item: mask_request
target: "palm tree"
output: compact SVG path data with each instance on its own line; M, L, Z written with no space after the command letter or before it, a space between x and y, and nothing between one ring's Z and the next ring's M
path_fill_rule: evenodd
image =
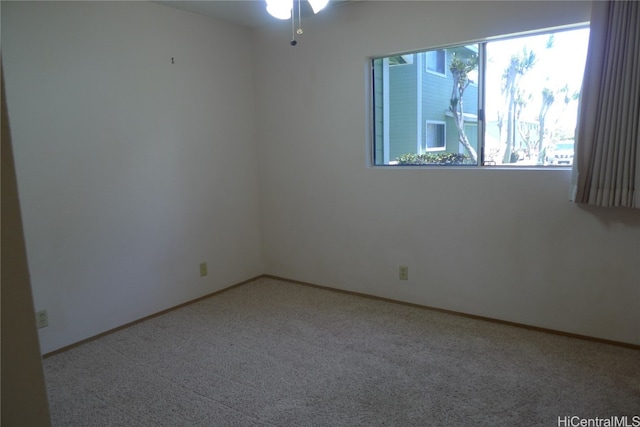
M544 160L546 155L546 146L544 145L545 123L546 116L551 106L555 100L555 96L553 91L546 87L542 90L542 103L540 111L538 116L539 124L538 152L537 164L544 164Z
M536 59L536 54L532 51L528 51L526 46L521 53L511 57L509 65L505 70L502 77L502 92L506 98L508 107L507 118L507 127L506 132L507 134L505 152L503 158L503 163L511 163L513 148L515 144L516 118L516 110L518 99L520 81L523 75L535 65Z

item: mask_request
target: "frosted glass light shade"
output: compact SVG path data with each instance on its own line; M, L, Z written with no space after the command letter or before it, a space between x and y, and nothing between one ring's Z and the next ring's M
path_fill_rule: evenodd
M329 1L330 0L308 0L313 10L314 14L318 13L320 11L325 8Z
M266 0L267 7L266 8L267 12L272 16L278 19L286 20L291 18L291 13L293 5L293 0Z

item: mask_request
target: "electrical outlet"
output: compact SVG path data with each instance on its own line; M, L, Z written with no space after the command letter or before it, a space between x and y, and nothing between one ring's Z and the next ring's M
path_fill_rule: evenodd
M200 276L202 277L207 276L208 273L207 268L207 264L206 262L200 264Z
M48 315L46 310L41 310L36 312L36 316L37 326L38 329L43 328L48 326Z
M399 269L399 279L402 280L408 280L408 266L400 266Z

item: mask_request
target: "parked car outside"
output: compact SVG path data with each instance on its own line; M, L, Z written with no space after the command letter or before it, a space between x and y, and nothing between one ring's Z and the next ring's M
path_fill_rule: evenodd
M547 164L552 165L572 165L574 156L574 145L573 141L562 141L557 143L553 146L548 149L547 154Z

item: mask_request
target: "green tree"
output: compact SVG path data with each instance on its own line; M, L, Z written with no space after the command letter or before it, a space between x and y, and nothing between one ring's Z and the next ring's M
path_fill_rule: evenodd
M458 57L454 51L449 69L452 75L453 81L452 95L450 101L449 110L452 114L455 122L459 137L459 141L465 148L468 155L472 160L474 164L477 164L478 158L476 151L469 141L464 129L464 119L463 96L466 89L471 82L468 74L477 69L478 63L478 57L474 53L465 59Z
M524 90L518 89L515 100L515 119L517 131L522 141L526 147L525 154L527 158L530 158L531 148L531 127L529 123L520 121L521 114L528 104L532 99L532 94L526 94ZM513 157L518 157L514 155Z
M544 161L546 154L547 147L544 143L545 128L545 124L546 116L550 108L555 101L555 95L553 91L546 87L542 90L542 103L540 111L538 115L539 125L538 152L537 164L544 164Z
M525 47L521 53L517 55L513 55L508 66L505 70L502 77L502 92L505 96L507 105L507 112L506 145L502 163L512 163L512 154L514 149L516 132L516 114L519 102L522 97L519 88L520 79L536 64L536 56L534 52L529 50Z
M570 93L570 90L568 84L565 84L562 88L557 91L561 98L563 102L560 107L562 107L560 111L557 115L554 124L556 127L560 121L564 118L562 117L570 103L579 100L580 95L580 91L574 91Z
M538 118L539 122L538 155L538 164L543 164L546 156L546 151L550 142L554 137L553 131L546 133L546 117L549 110L556 102L557 98L561 100L560 109L557 113L555 122L552 124L551 129L557 128L559 122L570 103L579 99L579 92L574 92L570 93L570 89L566 83L563 87L555 91L545 87L542 92L542 103ZM549 135L548 141L544 136Z

